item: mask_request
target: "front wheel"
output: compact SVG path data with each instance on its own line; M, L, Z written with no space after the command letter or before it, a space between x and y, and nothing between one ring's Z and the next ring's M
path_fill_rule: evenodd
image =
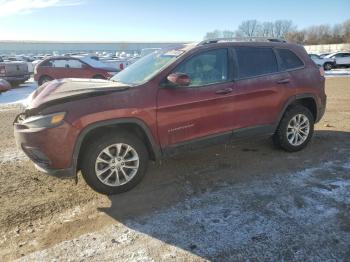
M103 194L109 195L121 193L129 190L138 184L146 173L149 158L147 150L143 142L136 136L126 133L118 133L109 135L103 136L90 144L84 153L81 165L82 174L88 185L96 191Z
M333 68L333 64L328 62L324 64L324 70L327 71L331 70Z
M314 118L310 110L305 107L300 105L296 105L289 108L285 113L273 137L274 143L278 146L289 152L294 152L298 151L302 149L307 145L311 138L313 134L314 128Z
M53 80L54 79L48 76L43 76L39 79L38 84L40 86L44 84Z

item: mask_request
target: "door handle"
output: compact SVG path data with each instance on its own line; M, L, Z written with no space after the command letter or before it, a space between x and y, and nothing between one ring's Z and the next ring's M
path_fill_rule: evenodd
M234 90L231 88L226 88L218 90L214 93L219 94L227 94L232 92Z
M277 81L277 84L287 84L291 81L290 80L289 78L285 79L282 79Z

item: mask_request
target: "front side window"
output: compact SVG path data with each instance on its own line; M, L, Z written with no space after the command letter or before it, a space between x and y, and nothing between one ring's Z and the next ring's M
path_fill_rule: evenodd
M239 47L235 48L238 66L238 78L244 78L253 77L262 75L274 73L278 72L278 66L276 57L272 48L258 47Z
M52 66L56 68L66 68L67 62L67 60L63 59L59 59L57 60L53 60L52 62Z
M282 64L282 68L285 70L289 70L298 68L303 67L304 64L303 63L298 56L291 51L287 49L277 49L277 53L278 52L281 59Z
M184 73L188 75L191 81L190 87L200 86L218 83L227 82L228 80L228 49L215 49L217 50L208 51L198 54L183 62L172 72L175 73Z

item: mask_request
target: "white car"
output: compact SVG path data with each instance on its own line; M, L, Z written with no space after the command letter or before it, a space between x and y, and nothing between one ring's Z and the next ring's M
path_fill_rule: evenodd
M349 67L350 65L350 52L336 52L338 53L333 53L326 56L324 58L331 59L334 61L334 66L337 67Z
M326 70L331 70L334 66L334 60L330 58L323 57L323 59L321 56L314 54L309 54L309 56L319 67L323 67L325 71Z

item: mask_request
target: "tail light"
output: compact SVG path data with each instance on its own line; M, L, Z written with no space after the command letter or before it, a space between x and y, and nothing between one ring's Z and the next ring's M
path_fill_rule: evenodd
M6 73L5 66L4 65L0 65L0 75L3 75L3 77Z
M325 72L323 67L321 67L323 66L319 67L319 71L321 76L324 77L325 76Z

